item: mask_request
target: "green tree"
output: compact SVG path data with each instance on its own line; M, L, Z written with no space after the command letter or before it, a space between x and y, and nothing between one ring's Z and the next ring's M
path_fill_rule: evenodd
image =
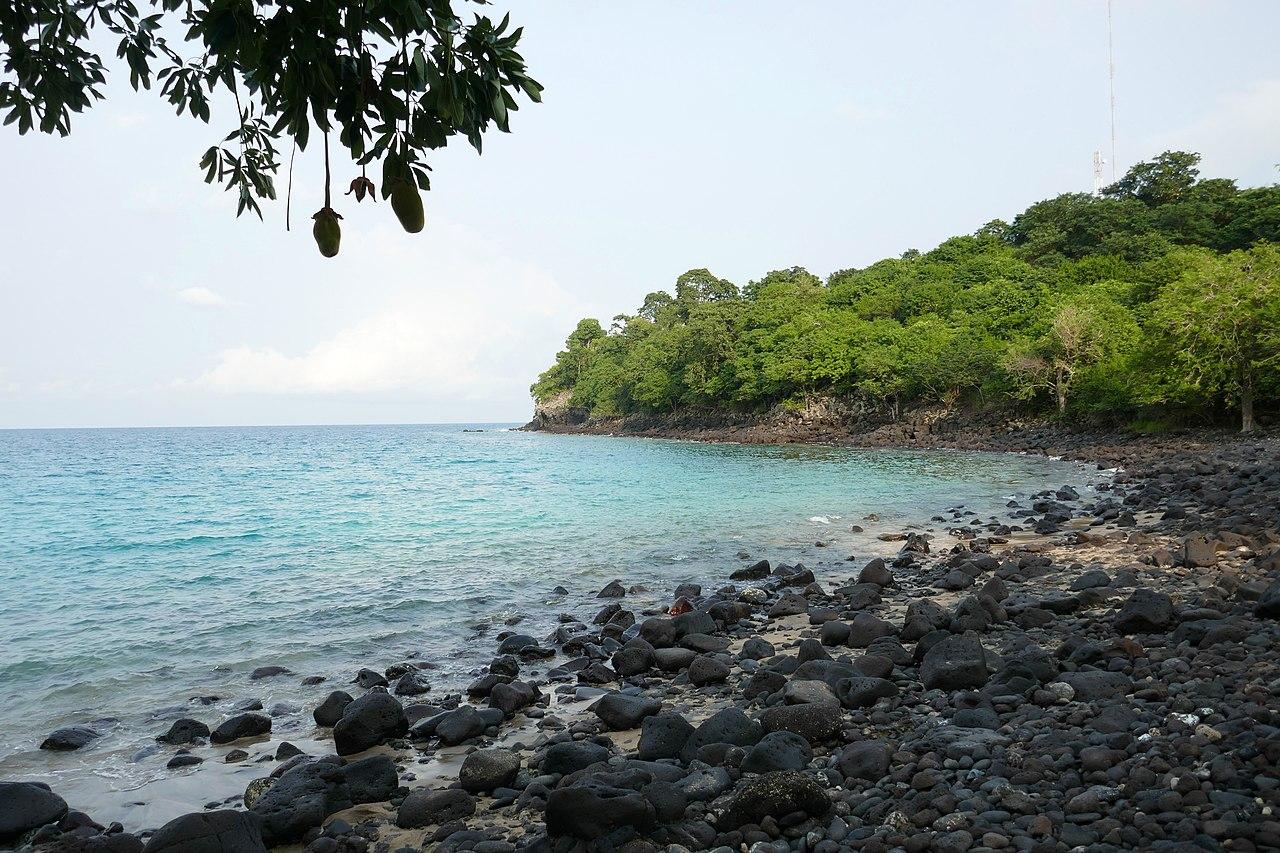
M1256 427L1255 406L1259 389L1274 373L1280 360L1280 248L1273 244L1260 244L1249 250L1237 250L1225 256L1202 254L1197 263L1181 277L1164 288L1154 302L1149 328L1161 339L1176 376L1209 393L1223 395L1237 402L1241 413L1241 432L1250 432Z
M1014 345L1006 352L1005 367L1015 378L1017 395L1027 399L1042 390L1047 390L1053 395L1058 413L1065 414L1073 387L1080 373L1132 346L1137 334L1137 326L1131 314L1124 306L1113 300L1101 289L1068 297L1055 308L1046 331L1037 339Z
M1175 151L1167 151L1150 160L1138 163L1129 169L1124 177L1115 183L1103 189L1102 194L1107 197L1118 198L1134 198L1153 207L1174 203L1184 198L1196 183L1199 173L1200 154Z
M71 133L71 117L101 99L109 68L96 47L112 38L134 89L157 89L178 113L209 123L217 93L235 106L235 117L200 162L207 182L220 182L239 195L237 215L248 209L261 216L260 200L274 199L284 142L305 150L315 130L322 138L326 167L324 214L337 226L330 196L330 137L340 150L337 167L359 171L351 185L358 200L375 190L365 168L379 166L380 188L409 230L414 230L403 211L430 187L427 155L460 134L479 152L483 133L492 125L506 133L520 92L537 102L542 88L529 75L517 49L523 32L502 20L464 13L467 0L406 0L273 2L260 0L11 0L0 5L0 113L21 132Z

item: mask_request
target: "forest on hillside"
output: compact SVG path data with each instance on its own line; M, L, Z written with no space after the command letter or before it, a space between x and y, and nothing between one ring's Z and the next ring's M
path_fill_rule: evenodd
M1032 205L1009 222L995 220L924 253L915 250L822 279L801 267L773 271L741 287L702 268L680 274L673 289L650 292L634 315L617 315L607 330L597 319L583 319L531 390L538 402L560 399L600 417L701 408L759 411L824 395L855 398L895 416L906 408L928 404L1026 410L1072 420L1131 424L1148 428L1236 419L1246 432L1280 400L1280 185L1241 189L1231 178L1200 179L1197 153L1169 152L1135 166L1100 194L1068 193Z

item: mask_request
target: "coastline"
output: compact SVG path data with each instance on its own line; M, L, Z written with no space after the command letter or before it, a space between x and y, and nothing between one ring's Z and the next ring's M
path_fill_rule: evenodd
M1275 440L1152 439L1121 454L1106 441L1053 442L1054 433L1006 434L1003 447L963 448L1045 453L1127 468L1086 501L1049 491L1010 508L1011 516L981 523L957 509L886 532L887 558L828 578L785 564L756 569L727 588L684 595L635 591L578 606L606 605L547 639L498 635L507 648L465 702L410 721L397 716L376 738L381 744L345 757L377 767L383 799L333 810L352 798L351 763L323 784L331 845L300 817L302 793L315 788L319 763L283 759L273 793L222 820L303 850L356 850L440 843L443 849L572 849L574 840L610 836L615 846L749 847L801 842L810 849L1064 849L1089 844L1141 850L1201 837L1242 850L1280 842L1280 826L1267 814L1278 788L1245 781L1250 772L1274 779L1274 759L1265 762L1277 719L1252 709L1277 675L1274 615L1267 615L1279 551L1272 486L1278 466ZM1191 682L1230 684L1209 714L1189 699ZM656 754L637 726L686 741L672 755ZM478 715L460 742L442 747L439 729ZM1201 482L1243 474L1240 488L1221 499ZM1054 764L1029 770L1023 743L1058 754ZM703 746L691 752L675 713L702 733ZM109 829L96 837L128 851L131 835ZM54 850L70 832L48 833L32 850ZM1177 792L1183 814L1174 820L1159 798ZM955 657L926 674L936 647ZM604 810L610 816L588 826L573 815ZM557 666L541 674L545 651L558 652ZM604 711L587 709L605 693L615 696ZM958 791L990 807L976 812Z

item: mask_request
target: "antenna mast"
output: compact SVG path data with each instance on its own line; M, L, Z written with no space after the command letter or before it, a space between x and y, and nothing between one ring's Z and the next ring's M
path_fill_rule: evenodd
M1108 64L1110 120L1111 165L1111 176L1113 183L1116 179L1116 141L1115 118L1115 70L1113 48L1112 25L1112 0L1107 0L1107 18L1108 40L1107 44Z

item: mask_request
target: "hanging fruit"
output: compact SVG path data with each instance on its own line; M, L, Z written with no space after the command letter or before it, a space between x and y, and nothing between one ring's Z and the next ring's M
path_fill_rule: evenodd
M397 179L392 188L390 198L392 207L398 219L406 231L410 233L419 233L425 226L425 216L423 202L419 189L416 184L404 179Z
M313 236L322 255L327 258L331 258L337 255L339 251L341 238L341 230L339 221L343 218L333 210L326 206L314 215Z

